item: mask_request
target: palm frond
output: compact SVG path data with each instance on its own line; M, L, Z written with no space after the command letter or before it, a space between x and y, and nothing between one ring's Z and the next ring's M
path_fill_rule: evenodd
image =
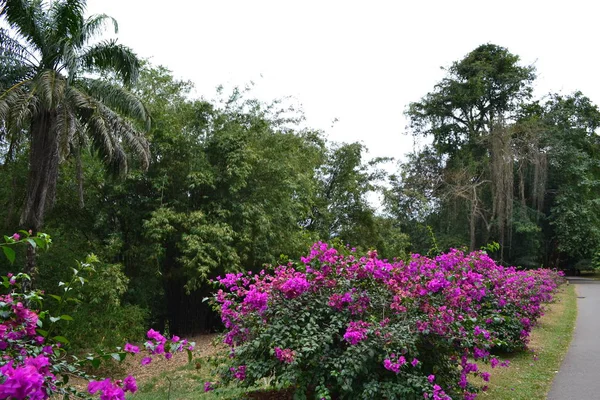
M82 46L90 40L96 37L100 33L102 32L105 25L108 22L112 23L114 30L114 34L118 33L118 25L117 21L113 18L105 14L99 14L97 15L93 15L87 18L83 26L81 31L78 45Z
M25 40L38 49L45 48L45 34L44 29L47 24L47 18L44 12L42 0L3 0L3 6L0 12L0 17L5 17L10 27L19 33Z
M143 170L147 170L150 162L150 150L148 142L145 136L128 121L119 117L117 114L114 114L114 123L113 128L115 132L137 156L141 163Z
M82 54L81 58L82 66L87 69L98 72L113 71L120 77L125 85L130 85L136 82L139 74L140 65L140 61L136 55L132 50L125 46L117 44L115 40L111 40L101 42L89 48Z
M53 2L50 7L49 14L54 30L56 40L68 40L79 37L85 20L84 16L86 4L86 0L59 0Z
M0 93L0 120L7 121L12 105L16 102L19 97L24 96L22 95L28 91L22 87L30 84L31 83L31 80L21 81Z
M115 149L114 135L112 135L109 127L110 125L103 114L100 109L100 104L94 98L72 86L68 86L66 96L66 102L74 109L82 124L82 131L84 130L91 139L93 147L100 152L103 159L108 162L113 156Z
M55 130L59 139L59 150L61 162L64 161L69 154L73 142L78 129L77 119L72 110L67 104L63 103L57 109L55 123Z
M123 118L103 104L99 103L99 109L104 115L105 120L108 122L114 137L115 150L125 152L123 148L122 143L126 144L138 157L144 170L148 168L150 157L149 145L145 136L131 124L131 122ZM128 172L125 170L121 172Z
M95 79L86 79L79 82L84 85L86 92L110 108L116 111L120 114L131 118L140 122L144 125L146 130L150 130L150 118L149 113L144 104L131 92L117 85L112 84L107 81Z
M122 176L126 174L128 169L127 155L122 147L117 147L113 153L112 157L107 161L106 166L108 170L112 175L117 176Z
M38 100L35 95L35 92L24 86L16 86L4 93L0 100L0 121L4 122L7 129L13 132L16 132L26 128L31 119L38 111Z
M37 96L40 100L42 105L48 110L56 109L64 100L65 90L67 85L64 77L63 77L57 72L53 70L46 70L38 74L34 80L33 86L33 90L37 92Z
M20 82L28 81L34 78L35 74L35 69L31 67L24 65L18 65L2 64L2 61L0 59L0 97L7 90Z
M121 116L100 101L73 87L69 87L68 101L79 105L78 113L83 123L87 135L91 138L93 147L99 152L107 165L111 168L119 167L119 172L124 174L127 170L127 165L124 146L130 148L139 158L144 169L149 166L150 152L148 143L143 133L136 129L131 122Z
M35 91L33 90L26 91L26 90L21 89L15 93L16 95L11 99L10 112L8 118L9 126L14 130L18 130L24 128L31 119L38 111L38 100L35 95Z
M73 86L67 86L65 93L65 102L70 105L73 109L77 111L81 109L94 109L94 104L86 93L81 91L77 88Z
M62 45L61 53L60 57L62 66L56 69L59 73L66 69L67 79L70 85L76 78L79 72L79 56L75 48L68 42L64 42Z
M12 37L7 29L0 28L0 65L9 64L26 64L33 67L36 65L32 61L37 59L34 54L25 46L16 39Z

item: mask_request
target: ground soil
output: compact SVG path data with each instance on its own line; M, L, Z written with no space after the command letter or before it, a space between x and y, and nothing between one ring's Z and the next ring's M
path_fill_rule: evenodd
M150 364L142 366L141 361L148 354L142 350L139 354L127 358L124 362L124 366L125 375L131 375L135 376L138 383L143 383L151 379L152 377L159 376L164 372L172 371L187 364L188 360L187 352L175 353L172 358L168 360L161 356L155 356ZM215 354L224 348L218 341L216 334L208 334L204 335L198 335L187 339L191 342L195 342L194 358L201 357L207 357Z

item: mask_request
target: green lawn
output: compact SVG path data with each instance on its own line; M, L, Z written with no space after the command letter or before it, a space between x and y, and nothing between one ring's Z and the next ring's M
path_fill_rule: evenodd
M574 285L565 285L558 296L556 302L548 306L548 310L532 333L530 347L532 351L520 353L501 358L511 360L510 368L485 369L492 373L488 391L480 394L478 399L503 400L545 400L550 389L553 380L565 356L571 340L577 313L575 289Z

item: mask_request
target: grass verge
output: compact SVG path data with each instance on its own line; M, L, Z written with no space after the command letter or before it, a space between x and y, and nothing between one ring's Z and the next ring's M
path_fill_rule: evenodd
M546 312L532 332L530 346L531 351L514 354L501 358L511 360L510 368L497 368L493 371L486 366L482 369L490 371L492 375L488 384L489 388L487 392L482 392L477 399L502 400L545 400L550 389L553 380L565 356L571 341L577 313L575 285L565 285L556 297L556 301L548 306Z

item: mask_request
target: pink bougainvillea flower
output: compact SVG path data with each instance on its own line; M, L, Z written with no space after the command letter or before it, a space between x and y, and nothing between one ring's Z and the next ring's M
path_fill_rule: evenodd
M138 389L136 380L133 376L129 375L124 379L123 383L123 387L125 391L128 391L132 393L135 393Z
M128 343L126 343L124 347L124 351L130 353L135 354L139 353L140 350L138 346L135 346Z
M284 349L278 348L280 347L275 347L274 349L276 358L277 358L282 362L287 363L289 364L293 362L295 357L295 352L292 350L288 348Z
M355 345L367 338L367 334L369 325L369 323L362 321L354 321L350 322L344 335L343 334L343 338L352 345Z

